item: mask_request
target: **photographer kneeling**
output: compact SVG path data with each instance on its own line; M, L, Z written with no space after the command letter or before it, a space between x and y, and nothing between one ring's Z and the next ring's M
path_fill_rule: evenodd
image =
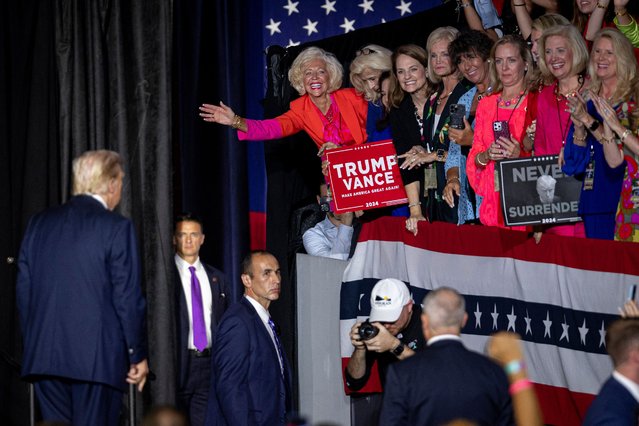
M354 392L360 391L369 380L373 364L377 362L380 380L383 386L389 364L412 356L416 351L426 346L420 322L421 310L420 306L414 304L406 284L398 279L388 278L379 281L372 289L370 302L371 310L369 319L365 323L358 322L351 328L350 337L354 350L345 370L346 387ZM367 410L374 418L380 407L381 400L374 397L375 401L367 401L370 406Z

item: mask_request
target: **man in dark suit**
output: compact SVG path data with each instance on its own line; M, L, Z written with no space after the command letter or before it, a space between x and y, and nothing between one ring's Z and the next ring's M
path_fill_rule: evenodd
M453 289L443 287L429 292L423 303L422 326L428 347L407 360L391 365L387 374L380 425L440 425L455 419L465 419L480 425L513 425L512 408L508 380L502 368L481 354L467 350L461 342L460 333L467 319L464 299Z
M273 426L285 424L286 414L290 411L291 379L289 366L277 335L276 328L270 317L268 310L270 303L278 299L280 294L280 272L279 263L273 255L265 251L254 251L243 260L241 277L244 288L244 297L230 307L224 315L218 327L214 344L212 389L206 425L253 426Z
M73 161L73 196L66 204L41 212L30 221L21 246L17 287L17 300L24 340L22 373L24 378L34 382L44 421L69 423L75 426L116 425L127 383L137 384L141 392L148 374L145 321L145 303L141 293L138 251L134 228L131 221L112 211L120 201L124 173L120 156L115 151L87 151Z
M205 238L202 222L194 216L187 214L176 217L173 240L175 251L175 285L176 315L178 335L177 355L178 365L178 407L188 414L191 426L200 426L204 424L211 377L211 346L218 323L227 307L226 294L226 279L222 272L200 261L199 252Z
M615 368L610 378L605 382L597 396L588 410L583 424L587 426L598 425L605 425L634 426L638 424L639 406L639 319L623 319L614 322L609 327L606 334L606 346Z

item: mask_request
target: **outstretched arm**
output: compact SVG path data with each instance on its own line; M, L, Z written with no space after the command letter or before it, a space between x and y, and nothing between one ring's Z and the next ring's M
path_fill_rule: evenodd
M203 104L199 107L200 113L198 114L202 117L204 121L217 123L232 127L243 132L247 132L247 127L245 119L235 114L233 110L222 102L221 101L219 106L211 104Z

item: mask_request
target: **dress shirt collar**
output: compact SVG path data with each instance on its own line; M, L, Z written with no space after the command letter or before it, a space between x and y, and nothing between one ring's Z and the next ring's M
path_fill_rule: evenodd
M449 340L461 342L461 340L460 336L452 334L441 334L443 335L438 335L433 337L427 341L427 346L430 346L435 343L446 340Z
M193 264L190 264L176 253L174 256L176 265L180 271L184 271L191 272L187 269L191 266L194 266L196 269L196 271L200 271L203 268L199 256Z
M247 295L243 296L250 302L257 312L264 324L268 324L268 320L270 319L270 315L268 311L257 301L251 297Z
M613 370L612 376L634 397L637 402L639 402L639 384L636 383L623 375L616 370Z
M331 222L331 221L327 214L325 218L321 223L320 221L320 226L325 230L327 231L335 229L337 229L337 226Z
M103 197L97 194L87 193L86 193L82 195L86 195L91 197L98 201L104 208L108 210L108 206L107 206L106 202Z

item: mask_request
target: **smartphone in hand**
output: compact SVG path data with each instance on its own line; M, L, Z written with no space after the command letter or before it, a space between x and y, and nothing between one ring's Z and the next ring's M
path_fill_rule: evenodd
M494 121L493 124L493 129L495 141L499 144L498 139L501 137L505 137L506 139L510 139L510 134L508 125L508 121L503 120L501 121Z
M466 113L465 109L465 105L461 104L453 104L449 106L450 126L452 128L462 130L465 128L464 119Z

